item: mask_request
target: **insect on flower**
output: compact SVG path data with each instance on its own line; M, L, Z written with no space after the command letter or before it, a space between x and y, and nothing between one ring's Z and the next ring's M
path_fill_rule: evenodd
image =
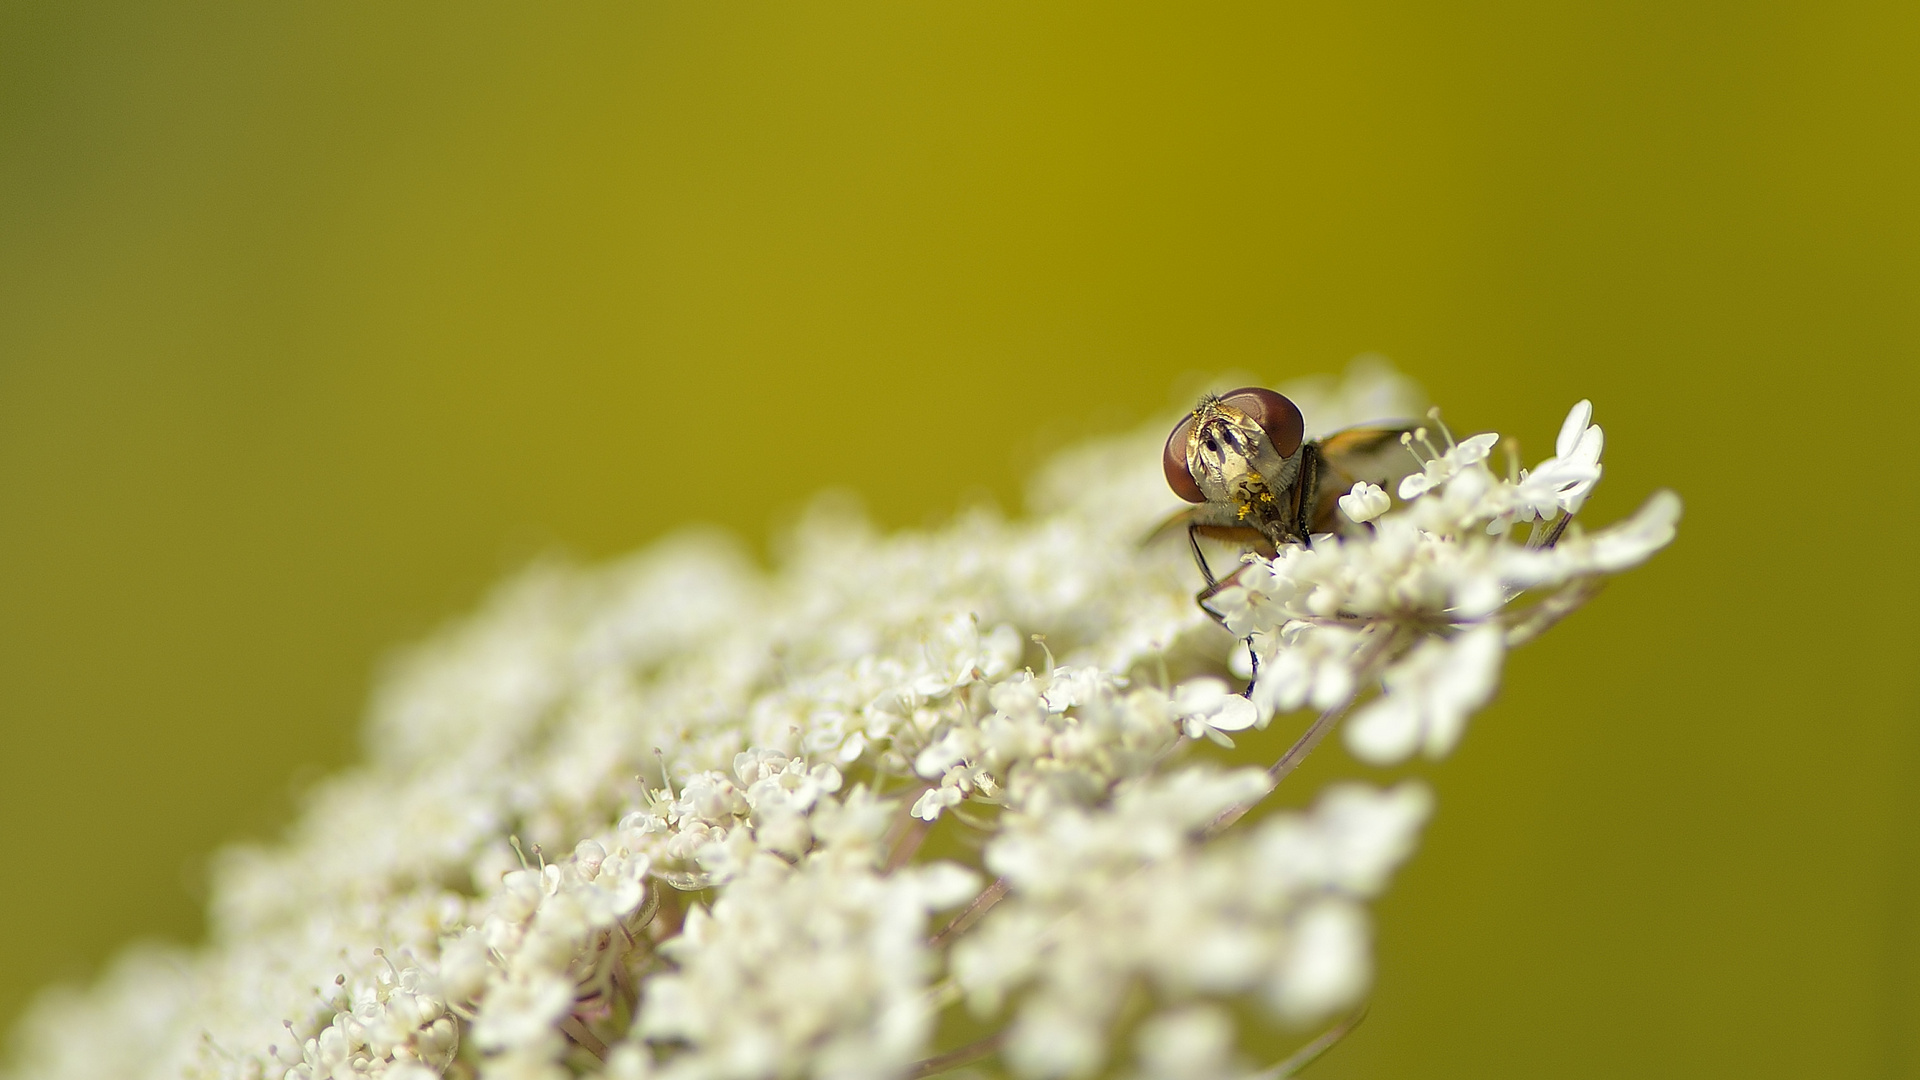
M1195 599L1210 616L1221 618L1206 602L1234 579L1238 571L1217 579L1202 548L1202 540L1272 557L1286 544L1311 545L1314 534L1351 533L1365 528L1338 514L1338 499L1360 480L1388 488L1418 466L1402 446L1402 438L1414 425L1397 423L1349 428L1313 441L1304 439L1305 421L1298 407L1284 395L1262 387L1244 387L1204 398L1170 433L1163 452L1164 473L1173 492L1195 506L1173 518L1161 530L1184 526L1193 556L1207 584Z

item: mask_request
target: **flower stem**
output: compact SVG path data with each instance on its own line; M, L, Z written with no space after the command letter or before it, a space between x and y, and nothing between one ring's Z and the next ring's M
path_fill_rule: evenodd
M1336 1025L1285 1059L1266 1070L1252 1076L1247 1080L1288 1080L1310 1065L1343 1039L1365 1019L1368 1013L1368 1007L1364 1005Z
M997 1052L1007 1039L1008 1031L1003 1030L951 1051L915 1063L905 1075L911 1080L918 1080L946 1072Z
M1369 647L1370 653L1358 666L1361 676L1355 679L1355 689L1341 701L1323 711L1267 771L1270 786L1257 797L1224 810L1199 833L1201 839L1210 839L1235 823L1268 795L1311 754L1356 702L1362 687L1372 680L1376 661L1390 650L1396 634L1390 629Z
M884 872L890 874L907 864L918 850L930 831L932 823L924 820L913 819L893 838Z
M1580 579L1548 595L1535 604L1518 612L1518 618L1506 629L1505 644L1510 649L1529 642L1578 609L1601 590L1602 583L1592 579Z
M930 940L929 947L935 950L942 948L952 939L967 929L1003 898L1011 888L1005 877L997 878Z
M1350 696L1346 701L1324 711L1267 771L1270 787L1257 798L1231 806L1219 814L1200 831L1202 839L1210 838L1230 827L1262 800L1314 750L1348 710L1353 700Z
M572 1014L561 1019L560 1028L570 1039L598 1059L605 1062L608 1052L607 1045L588 1029L585 1024Z

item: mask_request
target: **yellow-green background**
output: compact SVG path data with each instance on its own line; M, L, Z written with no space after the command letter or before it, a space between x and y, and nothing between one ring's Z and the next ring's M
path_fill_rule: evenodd
M0 1016L49 978L84 976L133 936L194 937L205 852L286 822L301 779L352 760L360 708L383 654L469 607L498 576L547 549L610 557L688 521L718 521L759 541L820 487L851 486L885 524L922 524L983 493L1015 507L1025 472L1049 447L1165 410L1195 373L1239 366L1283 379L1377 349L1417 375L1462 426L1513 431L1542 457L1568 404L1591 395L1610 439L1595 521L1621 516L1657 485L1680 489L1689 509L1678 545L1512 663L1502 695L1434 778L1441 807L1424 848L1381 908L1375 1015L1317 1074L1354 1076L1887 1076L1920 1072L1920 732L1916 729L1914 519L1920 350L1920 18L1914 5L1494 2L1366 5L7 3L0 14Z

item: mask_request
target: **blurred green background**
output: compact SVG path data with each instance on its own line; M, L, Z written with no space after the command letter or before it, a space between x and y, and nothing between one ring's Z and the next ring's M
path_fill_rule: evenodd
M1237 366L1280 380L1382 351L1422 381L1460 427L1512 431L1540 458L1570 402L1591 395L1610 440L1594 521L1623 516L1657 485L1679 488L1689 508L1678 545L1512 662L1503 695L1433 778L1441 807L1423 850L1382 907L1375 1014L1316 1076L1920 1076L1920 725L1916 725L1915 396L1920 353L1920 9L1911 4L1476 3L1339 5L3 3L0 10L0 840L0 1018L50 978L84 978L134 936L195 937L206 852L286 822L301 783L354 757L358 713L385 654L471 606L499 576L546 550L607 558L692 521L720 522L759 542L823 486L852 487L887 525L936 521L970 498L1018 507L1024 475L1051 447L1168 411L1196 375Z

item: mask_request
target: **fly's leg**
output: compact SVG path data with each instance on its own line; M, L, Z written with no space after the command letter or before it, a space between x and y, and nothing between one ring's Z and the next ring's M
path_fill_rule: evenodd
M1567 513L1556 523L1543 542L1541 546L1545 548L1552 548L1565 532L1573 517L1573 513Z
M1311 547L1311 528L1316 507L1321 459L1316 443L1308 442L1301 446L1302 458L1296 481L1297 509L1294 531L1302 547Z
M1197 532L1199 526L1189 524L1187 531L1191 551L1207 585L1195 595L1196 605L1211 618L1224 627L1225 619L1222 614L1208 606L1207 601L1231 583L1236 575L1230 574L1224 581L1215 577L1198 543Z
M1208 590L1201 595L1208 598L1216 589L1216 580L1198 543L1197 536L1198 525L1188 524L1187 533L1191 552L1208 586ZM1208 610L1202 602L1202 610ZM1215 614L1209 610L1209 614Z
M1207 601L1231 583L1237 575L1237 571L1223 580L1216 580L1198 543L1197 536L1197 526L1189 524L1187 531L1191 552L1208 585L1195 596L1197 606L1225 629L1226 621L1223 615L1208 606ZM1244 639L1248 652L1251 671L1249 682L1242 695L1250 697L1258 678L1258 659L1251 634Z
M1572 520L1574 514L1568 513L1560 517L1543 537L1538 532L1542 523L1537 520L1534 525L1535 535L1529 539L1526 545L1528 549L1535 550L1553 547L1566 531Z

